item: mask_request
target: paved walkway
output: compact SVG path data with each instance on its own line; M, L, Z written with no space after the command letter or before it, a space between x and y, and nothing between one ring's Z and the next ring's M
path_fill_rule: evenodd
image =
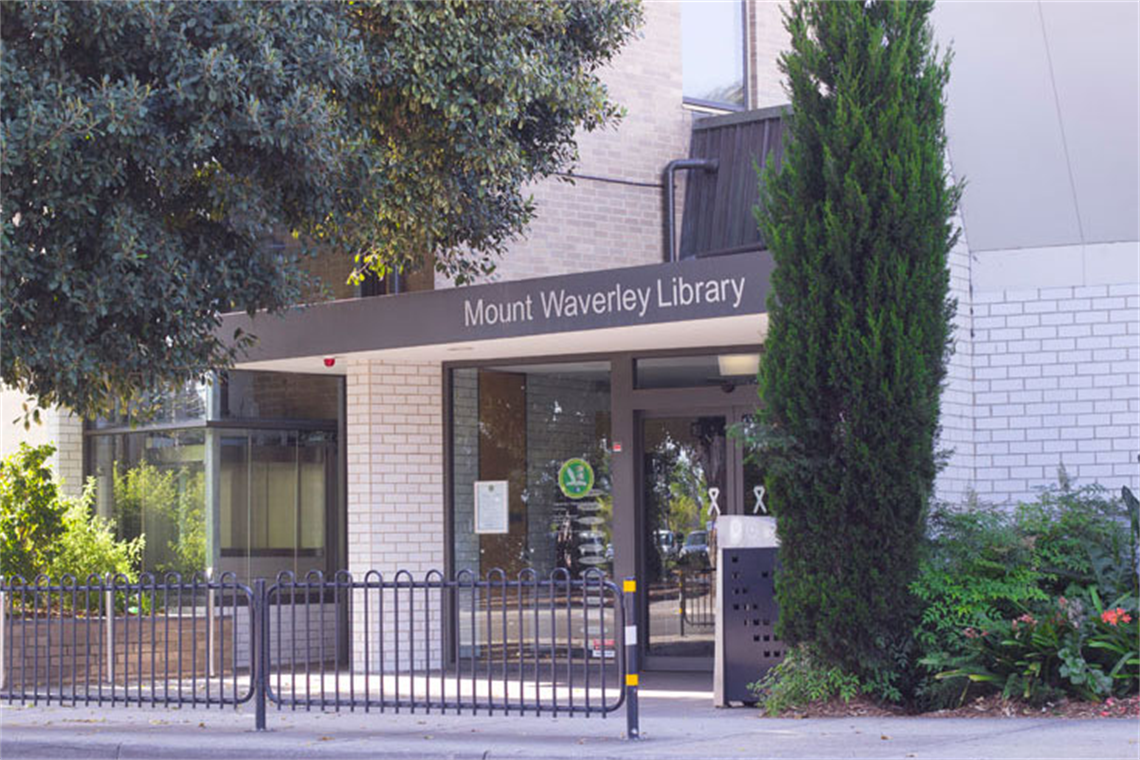
M368 714L356 713L326 714L270 711L268 733L254 733L252 711L131 708L0 707L0 755L4 758L279 758L579 758L597 760L612 758L866 758L1078 760L1135 760L1140 754L1139 722L1128 720L874 718L786 720L761 719L754 709L713 710L703 684L680 684L648 676L641 705L643 741L625 742L623 713L605 719Z

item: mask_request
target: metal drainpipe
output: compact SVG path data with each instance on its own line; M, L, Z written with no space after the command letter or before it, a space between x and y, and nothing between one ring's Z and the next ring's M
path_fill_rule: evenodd
M718 159L689 159L677 159L669 162L664 169L665 187L666 221L666 247L667 261L672 262L678 261L679 257L675 226L675 173L679 170L691 170L698 169L712 172L718 170Z

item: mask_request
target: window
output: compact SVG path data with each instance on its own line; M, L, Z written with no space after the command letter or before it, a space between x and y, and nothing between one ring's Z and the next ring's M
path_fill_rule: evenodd
M577 577L592 569L612 573L610 462L610 363L598 361L561 364L501 366L452 370L452 457L454 558L456 571L467 570L480 577L494 568L503 569L511 579L526 568L544 577L558 567ZM496 534L475 532L476 482L505 481L507 485L507 530ZM583 490L573 489L576 477Z
M683 95L686 103L732 110L745 109L744 0L687 0L681 3L682 39Z
M341 474L338 438L343 381L340 377L234 370L219 382L188 385L172 393L157 393L129 413L91 422L87 429L87 475L95 478L97 513L114 521L120 538L145 537L142 570L153 573L234 572L245 583L256 577L272 578L285 569L302 576L311 569L331 573L343 520L340 512Z

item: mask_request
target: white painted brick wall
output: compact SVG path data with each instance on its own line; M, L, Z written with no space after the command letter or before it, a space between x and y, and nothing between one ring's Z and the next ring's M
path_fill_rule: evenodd
M970 255L960 216L953 222L962 231L958 243L950 252L949 259L951 297L958 301L953 331L954 351L949 360L941 401L940 437L937 446L948 458L936 481L935 494L937 499L952 503L962 503L973 486L975 471L976 435L973 410L975 374L973 358L974 345L970 333L977 325L973 310L971 291Z
M1033 497L1037 488L1056 482L1057 469L1063 465L1078 484L1098 483L1114 491L1124 485L1140 490L1140 285L1134 282L1076 287L981 291L973 294L974 334L973 342L976 467L974 487L982 501L1006 504Z
M370 570L380 571L386 579L393 579L397 570L409 570L418 581L431 569L444 570L444 526L441 367L436 363L402 363L359 360L348 363L346 378L347 439L345 449L347 468L347 520L348 570L359 580ZM400 631L396 632L394 616L386 614L384 658L388 667L396 663L395 637L402 639L401 666L409 664L407 643L413 636L420 642L415 651L416 664L438 663L440 650L424 645L427 641L439 643L439 601L430 595L417 594L414 628L409 628L407 595L400 598L405 607ZM379 662L379 632L374 611L366 623L361 593L353 599L352 620L354 666L363 669L365 630L367 624L371 663ZM425 623L427 609L434 610L430 624Z

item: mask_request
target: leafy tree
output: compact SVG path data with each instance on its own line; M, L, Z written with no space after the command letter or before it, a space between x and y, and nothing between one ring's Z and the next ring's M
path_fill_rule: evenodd
M46 569L56 541L63 530L64 503L48 461L57 449L50 444L33 447L21 442L19 450L0 462L0 576L9 577L20 575L29 581Z
M155 385L179 385L232 362L249 337L218 334L220 312L284 309L309 291L304 260L316 244L344 257L344 276L370 269L382 275L424 258L459 281L490 269L506 242L523 229L532 211L520 188L527 182L567 167L575 156L573 130L610 124L618 115L596 73L632 34L641 14L633 0L547 3L213 2L208 2L0 3L0 71L5 95L0 105L1 243L4 251L0 289L0 380L48 405L60 403L85 416L103 413ZM308 242L298 248L270 244L286 233Z
M948 298L947 256L956 238L950 219L959 196L946 171L943 90L949 75L949 60L936 52L928 19L932 2L831 3L793 0L785 17L792 48L780 58L791 96L790 137L782 168L766 174L761 229L776 262L769 308L770 328L760 375L761 425L756 441L778 521L782 566L777 588L782 637L791 644L808 642L825 662L874 678L892 666L916 613L907 588L915 576L935 474L940 390L945 373L954 303Z

